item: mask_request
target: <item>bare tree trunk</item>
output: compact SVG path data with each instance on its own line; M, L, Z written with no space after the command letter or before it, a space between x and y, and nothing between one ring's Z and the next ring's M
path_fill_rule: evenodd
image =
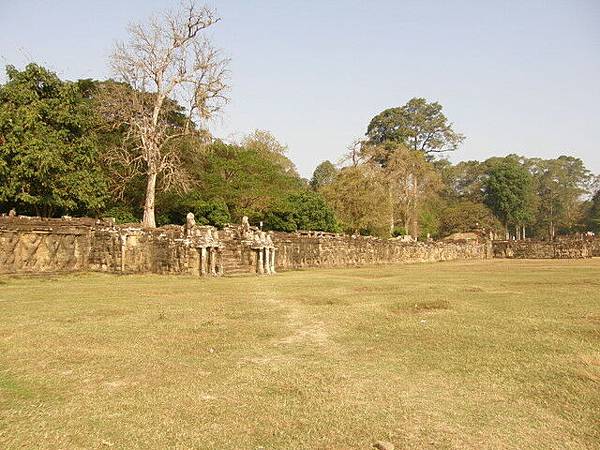
M418 192L418 184L417 177L413 174L412 179L413 201L411 230L411 234L416 240L418 237L418 204L417 200Z
M394 213L394 209L393 192L391 186L388 187L388 191L390 206L390 225L389 223L390 228L389 233L390 231L390 236L392 236L393 238L395 221Z
M155 215L155 200L156 182L157 176L156 172L148 173L147 185L142 226L149 228L156 228Z

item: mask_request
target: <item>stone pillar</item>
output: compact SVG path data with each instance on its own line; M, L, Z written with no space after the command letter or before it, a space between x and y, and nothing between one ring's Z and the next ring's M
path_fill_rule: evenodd
M270 248L266 247L262 250L264 251L264 256L263 260L264 266L264 270L266 274L270 274L270 258L269 249Z
M258 253L257 258L258 258L257 265L257 273L259 274L263 274L264 272L264 261L263 257L264 253L262 248L260 249L258 249Z
M275 248L272 248L270 254L271 258L270 259L270 271L273 275L274 274L276 273L275 268Z
M125 272L125 258L126 246L127 236L123 234L121 236L120 234L121 254L120 272Z
M217 253L218 259L217 271L217 275L222 276L224 272L223 267L223 260L222 251L219 250Z
M205 247L200 248L200 276L204 276L206 275L207 257L207 251Z
M215 276L216 274L216 252L214 247L210 247L209 250L209 271L210 275Z

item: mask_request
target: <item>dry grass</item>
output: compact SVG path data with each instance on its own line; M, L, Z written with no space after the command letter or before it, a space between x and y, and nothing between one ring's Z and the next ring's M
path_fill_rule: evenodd
M272 277L204 280L184 277L84 275L25 278L1 277L0 283L0 448L281 448L368 449L374 440L388 440L400 448L595 448L600 440L600 290L600 261L499 261L463 262L358 269L291 272Z

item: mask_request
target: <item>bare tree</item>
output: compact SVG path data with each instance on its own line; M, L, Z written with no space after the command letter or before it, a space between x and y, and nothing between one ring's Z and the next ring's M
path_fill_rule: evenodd
M227 101L228 60L213 45L206 33L209 28L220 21L215 10L198 4L192 0L175 11L169 11L152 18L146 24L133 24L129 26L129 38L127 42L117 44L111 58L111 66L116 76L128 86L116 83L106 84L107 94L102 96L104 102L103 111L110 121L126 130L122 147L112 151L109 157L128 169L122 173L131 175L143 173L147 178L143 223L147 227L155 227L155 194L158 176L166 189L174 185L185 185L185 175L181 162L181 156L173 145L174 140L195 132L197 122L201 125L219 111ZM169 122L169 116L177 107L178 103L187 107L185 125L175 126Z

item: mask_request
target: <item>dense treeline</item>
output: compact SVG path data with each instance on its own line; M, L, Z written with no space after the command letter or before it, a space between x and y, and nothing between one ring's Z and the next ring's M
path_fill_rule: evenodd
M189 119L186 109L170 98L165 98L160 113L162 132L167 137L160 150L162 159L169 162L156 172L154 204L157 224L184 223L186 212L193 211L198 222L222 227L225 223L238 222L244 215L268 229L287 231L309 229L369 234L385 236L407 234L423 238L481 229L492 231L501 236L552 238L560 234L589 231L600 232L600 196L598 181L578 158L563 156L549 160L514 155L452 164L442 157L445 152L457 150L464 139L445 118L440 104L414 98L403 106L384 111L368 123L366 137L353 144L343 163L337 165L327 161L318 165L310 181L301 179L285 148L267 131L256 131L235 144L216 139ZM110 81L64 81L42 67L31 63L23 71L7 66L7 82L0 86L0 210L5 213L14 208L21 214L49 216L73 215L110 216L121 222L140 222L147 207L148 181L147 163L131 130L135 122L121 120L125 103L135 101L145 107L154 103L156 94L135 92L131 85Z

